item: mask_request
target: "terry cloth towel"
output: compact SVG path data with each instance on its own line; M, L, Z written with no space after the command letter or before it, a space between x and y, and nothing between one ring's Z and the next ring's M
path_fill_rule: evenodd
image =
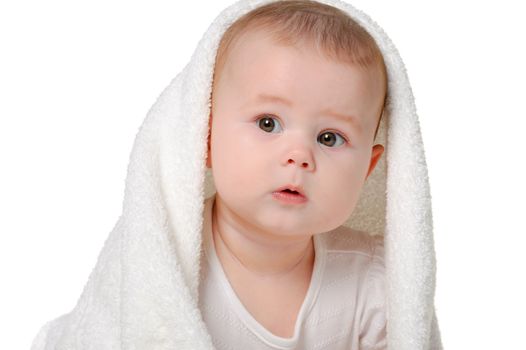
M208 128L211 88L216 52L222 34L233 21L254 8L272 1L264 0L241 0L222 11L210 26L198 44L189 62L164 90L148 113L137 134L130 157L126 180L122 213L110 233L77 303L73 310L46 323L33 340L32 350L113 349L141 350L148 349L214 349L198 306L198 293L204 200L213 193L213 184L206 162ZM363 188L358 204L346 224L358 230L384 235L388 317L387 324L388 349L399 350L442 349L434 303L436 264L433 238L431 200L426 162L418 118L411 89L403 62L396 48L381 28L364 13L345 2L333 0L318 1L344 10L372 35L384 56L388 75L388 93L386 109L376 140L385 146L385 152Z

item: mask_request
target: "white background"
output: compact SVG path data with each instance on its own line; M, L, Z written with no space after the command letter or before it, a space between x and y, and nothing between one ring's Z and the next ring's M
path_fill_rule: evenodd
M208 25L231 1L191 1L192 6L173 1L47 1L0 2L0 321L0 349L28 349L35 334L45 322L71 310L75 306L105 240L120 215L128 160L137 130L156 98L187 62ZM351 3L371 16L391 37L406 64L420 118L431 184L436 251L438 264L436 306L445 349L499 349L523 347L526 305L524 235L525 164L523 137L526 115L524 106L525 80L524 14L517 2L503 1L497 7L477 1L382 1L356 0Z

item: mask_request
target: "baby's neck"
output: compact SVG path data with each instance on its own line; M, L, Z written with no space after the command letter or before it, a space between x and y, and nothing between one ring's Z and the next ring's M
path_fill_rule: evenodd
M274 237L264 233L246 232L250 230L237 228L226 209L224 213L221 206L215 203L212 209L212 234L216 252L223 266L240 275L249 278L263 280L291 280L292 276L310 276L313 266L315 252L312 234L292 239L287 237Z
M286 274L265 277L252 273L238 264L236 264L226 251L224 246L218 242L216 252L229 283L238 298L245 308L262 326L275 335L282 337L289 338L293 336L298 316L307 294L311 283L315 257L313 245L308 251L309 252L298 266ZM221 238L217 237L216 242Z

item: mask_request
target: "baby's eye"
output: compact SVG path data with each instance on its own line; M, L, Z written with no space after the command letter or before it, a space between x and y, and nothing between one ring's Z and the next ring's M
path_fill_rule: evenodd
M321 133L317 141L327 146L332 147L338 142L337 147L342 145L346 143L346 139L339 134L329 131ZM265 116L257 120L258 126L263 130L270 133L274 130L277 120L276 118ZM280 125L278 121L278 125Z
M338 138L342 141L336 146L340 146L344 144L345 144L346 141L340 134L332 132L323 132L318 138L319 142L323 143L327 142L326 146L333 147Z
M271 117L262 117L257 120L258 126L263 130L267 132L272 132L272 131L274 128L276 119ZM279 121L278 124L279 126Z

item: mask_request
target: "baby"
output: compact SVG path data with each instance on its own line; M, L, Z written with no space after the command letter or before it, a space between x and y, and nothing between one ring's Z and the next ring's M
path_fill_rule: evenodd
M391 40L367 15L340 0L307 1L240 0L221 13L206 32L185 68L170 82L149 111L135 139L127 173L122 214L112 229L74 309L44 324L33 340L32 350L143 349L170 350L278 349L337 350L407 349L442 350L442 345L434 303L435 271L431 198L419 121L404 64Z
M271 349L292 346L299 349L309 349L324 342L334 342L329 348L376 349L385 348L385 323L382 242L363 232L348 229L342 226L354 210L367 177L372 173L384 150L382 145L374 143L383 111L387 92L386 70L382 56L372 37L346 14L331 6L305 1L272 3L258 8L239 19L224 33L216 57L209 124L207 167L212 171L216 193L206 201L204 236L206 259L200 293L200 307L217 349L235 345L235 349Z

